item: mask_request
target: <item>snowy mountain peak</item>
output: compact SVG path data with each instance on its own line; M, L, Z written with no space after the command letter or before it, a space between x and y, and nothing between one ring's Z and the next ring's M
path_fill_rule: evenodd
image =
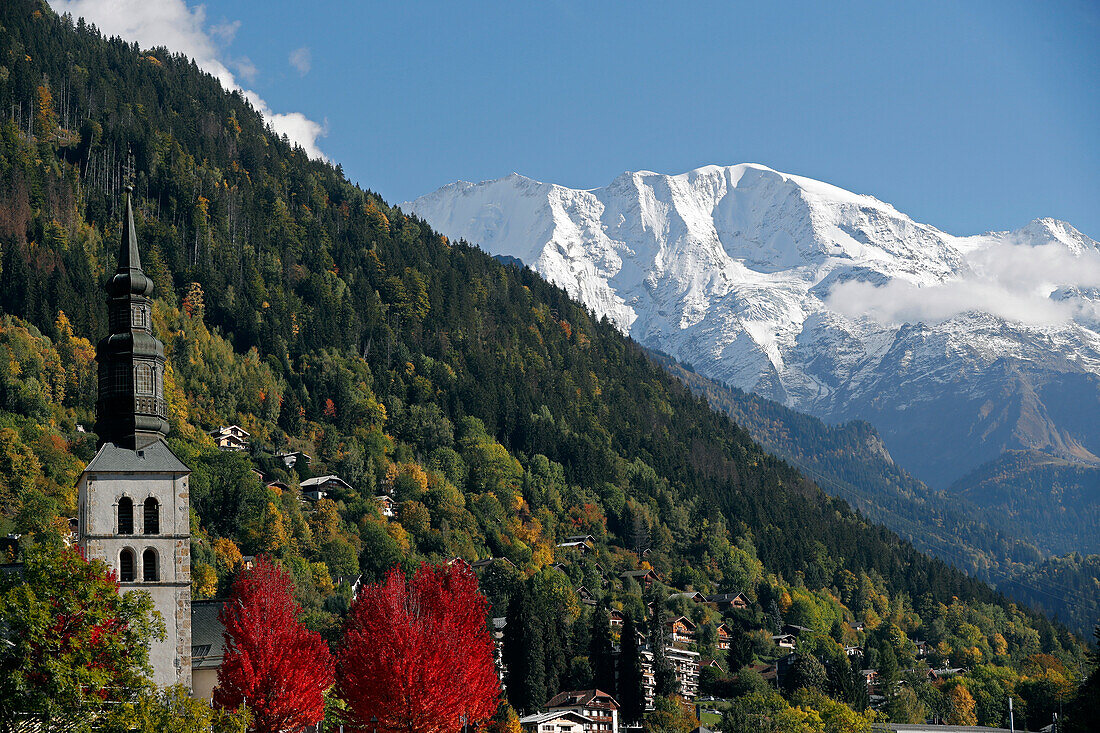
M513 175L476 184L459 181L405 205L446 235L478 244L491 253L519 258L641 342L693 365L699 372L740 388L756 391L827 419L867 418L882 428L884 410L894 415L952 393L976 396L992 365L1012 363L1016 374L1100 374L1100 247L1064 221L1039 219L1016 231L957 237L913 220L886 202L809 178L783 173L754 162L729 166L708 165L676 175L628 170L600 189L578 190ZM1056 425L1032 432L1027 448L1069 444ZM996 390L1005 385L989 382L983 389Z

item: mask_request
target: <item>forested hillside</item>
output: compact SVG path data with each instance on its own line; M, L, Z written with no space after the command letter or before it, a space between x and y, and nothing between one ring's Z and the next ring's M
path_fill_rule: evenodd
M350 576L374 580L395 563L507 557L518 570L484 582L494 608L526 577L553 588L556 652L547 656L549 688L568 683L582 624L573 586L583 581L615 606L642 610L638 585L593 583L594 559L613 574L652 565L673 589L745 591L755 603L745 633L779 622L802 624L822 634L818 654L847 662L839 643L857 641L890 646L911 659L910 636L930 641L938 656L984 672L971 683L986 721L1000 722L1007 693L1039 673L1068 686L1084 648L1066 629L1014 604L834 500L662 370L644 351L529 270L499 263L476 248L446 239L268 131L257 113L186 59L159 49L143 50L56 15L33 0L11 0L0 7L0 97L13 103L0 135L0 531L47 535L75 510L74 480L93 452L94 341L106 331L104 296L98 285L115 265L123 162L132 150L136 173L135 212L144 265L156 284L155 332L166 343L173 450L192 468L193 584L197 599L223 594L242 555L270 554L290 569L311 626L329 634L348 605ZM313 504L301 501L300 480L333 472L352 487ZM206 432L232 423L251 432L252 453L219 452ZM555 547L565 536L593 534L597 552L584 559ZM304 451L313 461L288 470L275 451ZM398 501L394 519L382 516L374 497L387 491ZM571 584L549 567L556 559L571 562ZM252 467L284 485L261 484ZM707 608L684 609L712 624ZM867 624L858 634L843 622Z
M1024 459L1014 452L970 475L967 480L946 491L934 491L895 463L872 426L858 421L834 426L754 394L727 387L702 376L665 355L655 354L655 359L718 410L725 412L767 449L793 463L829 493L843 499L873 521L884 523L914 546L1004 590L1011 597L1065 621L1086 637L1100 615L1100 576L1090 554L1083 563L1079 555L1051 556L1078 541L1087 556L1096 540L1096 519L1088 509L1098 497L1087 495L1096 470L1049 457ZM1083 508L1080 512L1069 511L1061 501L1050 504L1050 486L1061 495L1075 492L1081 496L1066 497L1070 506ZM1021 520L1021 504L1029 517L1046 517L1049 521L1040 526Z

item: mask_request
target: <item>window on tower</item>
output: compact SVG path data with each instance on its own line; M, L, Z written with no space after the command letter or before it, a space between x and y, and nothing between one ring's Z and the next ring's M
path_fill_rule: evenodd
M144 503L144 534L159 534L159 503L156 498L148 497Z
M119 573L119 578L120 582L133 582L135 579L135 562L134 553L130 548L125 548L120 552Z
M159 580L158 575L158 565L156 552L150 548L143 551L143 580L147 582Z
M135 304L131 308L131 319L132 327L137 328L143 328L146 326L145 319L145 310L143 306Z
M128 497L123 496L118 503L118 534L123 535L129 535L134 533L134 524L133 501Z
M138 395L153 395L153 386L152 369L150 365L146 364L139 364L135 366L135 390Z

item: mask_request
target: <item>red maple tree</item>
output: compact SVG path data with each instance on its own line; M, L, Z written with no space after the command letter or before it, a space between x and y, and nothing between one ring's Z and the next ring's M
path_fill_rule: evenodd
M293 598L291 578L286 571L262 555L253 569L241 573L234 583L231 596L218 615L225 627L225 653L214 695L215 705L236 709L243 703L252 714L252 730L262 733L299 729L324 719L323 692L332 685L334 673L332 657L326 644L318 634L307 629L299 621L300 607Z
M487 604L469 565L457 562L437 569L422 563L410 582L397 568L391 570L382 583L363 588L352 605L337 659L337 694L347 705L348 722L353 728L400 733L454 733L464 724L473 725L493 715L497 708L500 689L493 656L493 643L486 624Z

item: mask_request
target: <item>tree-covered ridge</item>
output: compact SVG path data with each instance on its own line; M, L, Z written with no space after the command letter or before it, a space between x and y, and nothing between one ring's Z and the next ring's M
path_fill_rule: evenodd
M1038 498L1065 485L1080 492L1096 471L1046 457L1042 461L1013 452L971 474L972 485L960 483L948 491L934 491L894 463L872 425L857 421L834 426L760 396L720 385L661 353L655 359L718 410L726 413L767 449L791 462L831 494L843 499L870 519L884 524L922 551L937 556L975 577L992 583L1011 597L1065 621L1077 632L1086 636L1100 616L1100 577L1089 563L1049 556L1066 542L1068 533L1057 531L1058 524L1075 528L1081 542L1081 528L1096 526L1088 511L1070 512L1060 503L1039 505ZM1029 503L1026 515L1051 519L1038 527L1022 520L1020 507ZM1019 496L1003 492L1005 486L1018 487ZM1089 502L1077 500L1069 504L1083 508Z
M644 351L527 269L503 265L470 245L453 243L271 134L255 111L181 57L103 38L29 0L0 6L0 95L23 104L0 128L0 425L0 532L47 532L75 510L72 484L96 442L77 426L93 424L91 342L107 330L100 282L115 262L119 169L129 148L136 159L136 216L144 263L156 284L155 331L166 344L173 449L192 469L193 581L196 598L224 593L244 555L269 554L289 569L311 626L329 635L348 605L350 575L378 579L396 563L506 557L517 569L481 581L496 611L521 582L540 585L562 615L552 682L565 683L579 643L572 634L589 614L575 598L578 583L619 607L643 612L640 590L633 581L602 586L595 561L610 575L651 565L673 589L745 591L755 604L743 631L758 638L777 619L814 628L831 640L834 623L859 622L945 644L941 656L999 669L1016 681L1027 658L1043 653L1072 669L1082 647L1065 629L1019 607L831 499L653 363ZM219 453L206 432L232 423L251 432L252 454ZM301 500L301 479L335 472L352 486L308 506ZM565 537L587 534L596 540L590 557L556 548ZM275 451L307 452L313 463L288 469ZM386 492L397 502L395 518L383 517L374 496ZM548 566L566 560L568 577ZM265 486L251 468L280 483Z

